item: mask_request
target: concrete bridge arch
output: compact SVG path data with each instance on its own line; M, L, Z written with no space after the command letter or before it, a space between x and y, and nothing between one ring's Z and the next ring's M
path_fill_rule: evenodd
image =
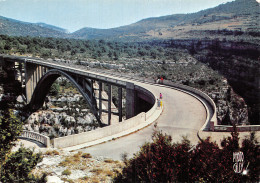
M95 116L97 120L101 123L99 114L98 113L97 104L95 99L94 101L95 95L94 97L94 92L86 92L83 87L85 87L79 84L79 80L78 82L71 76L65 72L60 70L55 69L51 69L46 72L40 79L37 83L36 87L35 88L30 101L29 106L32 111L36 111L42 107L46 97L50 89L50 88L56 79L62 76L68 79L77 89L81 94L87 103L92 112ZM91 81L87 82L86 83L86 84L91 85ZM89 88L93 88L90 85Z

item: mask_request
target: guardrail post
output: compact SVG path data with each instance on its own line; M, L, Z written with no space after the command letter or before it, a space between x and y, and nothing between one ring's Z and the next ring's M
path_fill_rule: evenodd
M214 121L210 121L210 131L214 131Z
M47 140L46 144L45 144L48 149L50 146L50 138L48 137L45 139Z

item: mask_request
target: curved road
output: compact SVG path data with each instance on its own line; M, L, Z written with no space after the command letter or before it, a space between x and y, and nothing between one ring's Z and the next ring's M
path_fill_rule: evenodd
M174 142L182 140L182 136L188 136L192 143L197 143L198 141L197 133L204 123L205 123L207 114L204 105L197 99L193 97L188 94L173 89L168 87L152 85L136 82L134 80L134 83L148 89L152 91L159 97L159 93L163 93L163 98L164 110L158 119L151 125L137 132L121 138L101 144L79 150L81 151L89 153L94 156L102 156L107 158L111 158L116 160L120 160L123 153L127 153L128 157L132 157L134 152L135 154L141 145L148 141L151 141L151 137L153 133L154 129L154 124L157 123L158 130L162 130L162 132L172 136Z

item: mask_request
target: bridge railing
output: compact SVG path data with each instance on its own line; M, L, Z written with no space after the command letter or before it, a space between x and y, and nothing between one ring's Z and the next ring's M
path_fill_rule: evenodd
M23 130L20 136L18 137L21 138L34 140L38 142L39 142L47 147L47 148L50 147L50 139L49 137L35 132Z

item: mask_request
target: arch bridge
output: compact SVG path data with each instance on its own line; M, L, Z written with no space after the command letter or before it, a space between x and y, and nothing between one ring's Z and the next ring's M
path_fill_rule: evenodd
M87 71L83 71L78 69L60 65L40 59L16 56L0 55L0 63L4 69L8 72L8 77L12 77L20 80L23 88L23 93L26 101L31 111L35 111L41 108L43 104L51 86L58 77L66 77L78 90L86 101L93 114L101 125L111 125L111 114L118 116L118 121L122 123L123 115L123 107L122 103L123 99L123 91L124 89L126 94L125 99L125 117L128 119L142 112L146 112L155 104L155 98L153 94L142 88L136 86L132 83L106 77L99 74L94 74ZM116 96L118 96L117 101L117 111L112 110L112 88L113 92L117 92ZM101 117L103 112L108 114L106 123ZM106 87L107 98L102 97L102 93L105 85ZM104 107L104 103L106 103L106 107Z

